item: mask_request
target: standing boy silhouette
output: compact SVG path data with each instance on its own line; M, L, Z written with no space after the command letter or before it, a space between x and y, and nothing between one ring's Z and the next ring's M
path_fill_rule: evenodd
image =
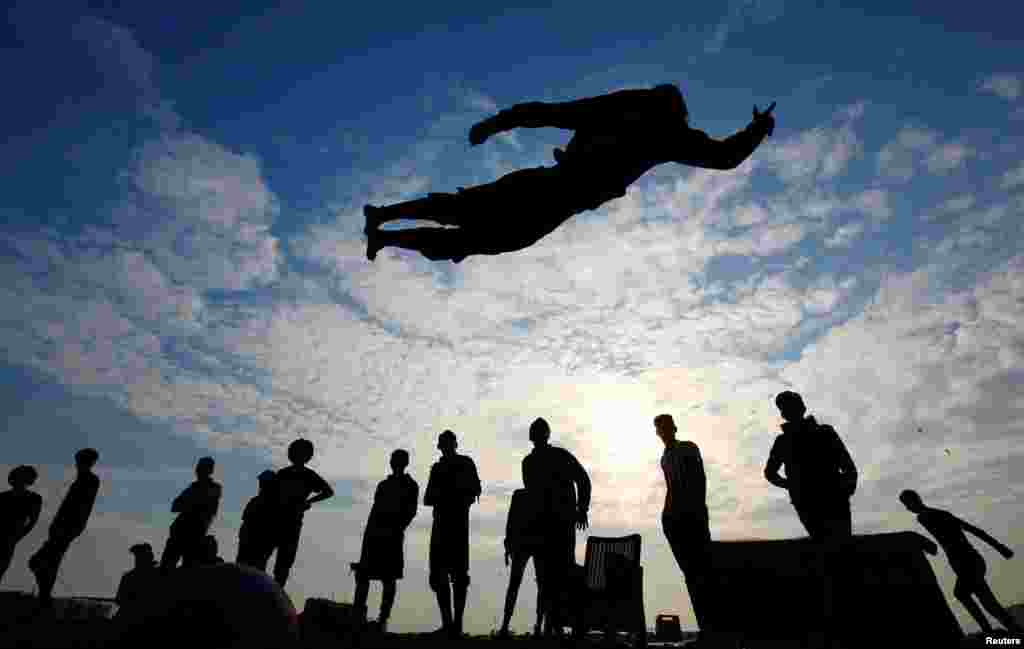
M242 524L239 531L239 539L236 563L250 566L265 571L270 556L274 548L274 526L277 503L277 496L274 490L277 475L271 470L265 470L258 475L258 494L247 503L242 513Z
M275 580L283 588L287 582L291 568L295 560L300 539L304 515L312 504L332 497L334 492L331 486L315 471L305 465L314 457L314 447L311 441L304 439L298 439L290 443L287 453L291 465L277 471L275 488L278 498L277 521L277 553L274 569Z
M442 627L437 631L455 638L462 638L464 613L469 583L469 508L481 495L481 485L475 464L468 456L456 453L457 439L453 431L445 430L439 435L437 447L442 453L441 459L432 465L424 497L424 505L434 508L429 550L429 583L436 596L442 619Z
M969 532L993 547L1007 560L1013 556L1013 551L979 528L959 518L947 511L924 505L918 493L912 490L903 490L898 497L908 510L917 515L917 519L935 538L942 547L957 578L954 589L954 595L968 611L985 633L992 633L992 627L982 611L982 607L1002 624L1007 631L1024 635L1024 629L998 601L985 579L987 567L984 559L968 540L964 532ZM937 555L937 547L933 544L927 549L930 554Z
M391 453L390 464L392 474L378 484L364 534L360 559L351 566L356 574L356 589L354 599L354 607L359 620L364 619L370 580L381 580L383 587L383 594L376 626L377 630L385 632L397 592L397 581L403 577L404 567L404 546L405 532L417 512L419 488L415 480L405 473L409 463L409 453L402 448Z
M61 563L71 543L81 535L85 528L93 508L101 480L91 471L99 457L98 452L90 447L78 451L75 456L77 474L58 510L50 526L48 537L44 544L29 560L29 567L36 579L39 591L39 601L41 606L48 607L52 605L52 592Z
M203 457L198 460L195 470L196 479L173 500L171 511L179 514L170 527L170 533L161 558L160 567L162 571L167 572L175 568L181 559L183 567L191 567L199 562L202 541L208 530L218 510L222 492L222 486L211 478L216 464L212 457Z
M37 471L31 466L24 465L13 468L9 473L8 482L12 488L0 494L0 583L9 566L16 546L36 525L41 511L42 499L39 494L28 489L37 480Z

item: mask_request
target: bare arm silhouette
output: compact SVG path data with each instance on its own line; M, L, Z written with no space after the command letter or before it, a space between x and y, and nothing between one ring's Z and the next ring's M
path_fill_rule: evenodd
M22 528L18 535L19 540L28 535L37 523L41 512L41 499L35 499L32 504L32 508L26 518Z
M955 516L954 517L960 525L962 529L974 535L991 546L1005 558L1008 559L1012 557L1014 553L1009 547L1000 542L983 530Z
M858 474L854 463L845 445L834 429L828 427L830 432L833 436L833 443L836 447L837 463L847 495L852 495L856 489Z
M577 515L576 526L578 530L585 530L588 525L588 512L590 503L592 488L591 482L586 471L576 458L572 454L568 454L572 461L572 477L577 493Z
M779 443L777 438L773 445L764 471L764 475L767 481L773 485L784 489L788 488L788 481L779 474L779 470L783 463L778 449Z
M305 504L306 509L310 508L312 504L331 498L334 494L334 490L328 485L324 485L327 487L321 490L313 496L308 499Z
M695 493L691 496L694 502L698 502L702 504L706 503L706 476L699 448L693 443L691 451L684 456L685 475L688 476L687 481L689 489L689 476L693 476L693 481Z
M774 103L763 113L759 113L754 106L754 120L746 128L723 140L715 140L702 131L690 130L688 137L680 139L680 153L672 159L675 163L697 167L718 170L730 170L735 168L748 158L766 137L772 133L774 128L774 119L769 112L775 107Z
M427 485L424 494L424 505L432 507L437 504L437 486L435 476L436 464L431 467Z
M469 138L471 145L478 145L493 135L517 128L541 128L548 127L572 130L583 130L609 124L641 120L644 115L646 107L667 97L666 89L676 90L671 86L660 86L653 89L631 89L565 102L528 102L514 105L478 123L471 128ZM685 114L680 113L680 120L685 119Z
M403 503L403 508L401 520L401 525L403 530L407 528L415 517L418 506L418 484L413 486L409 493L410 497Z

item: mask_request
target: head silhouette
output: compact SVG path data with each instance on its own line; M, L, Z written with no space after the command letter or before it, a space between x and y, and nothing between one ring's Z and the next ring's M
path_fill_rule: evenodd
M529 439L536 445L542 445L548 443L551 432L548 422L542 418L537 418L531 425L529 431Z
M131 546L129 550L133 555L136 563L136 567L149 566L153 565L155 562L155 556L151 544L147 543L140 543Z
M257 477L259 490L262 491L271 487L276 477L276 473L272 470L267 469L261 472Z
M404 473L409 463L409 453L403 449L397 449L390 455L390 465L393 472L397 475Z
M654 418L654 424L656 431L656 435L664 442L666 446L675 440L677 428L671 415L667 414L661 414Z
M899 499L904 506L910 511L914 513L921 512L925 507L920 496L916 491L910 490L903 490L899 495Z
M34 467L26 465L21 465L10 470L8 477L8 482L13 488L18 489L25 488L34 484L38 476L36 469Z
M89 470L97 463L99 455L97 450L91 448L84 448L76 452L75 459L76 467L80 470Z
M314 454L314 447L312 442L307 439L301 438L290 443L288 447L287 454L288 459L294 465L304 465L310 461Z
M447 456L454 454L457 447L457 439L455 433L450 430L445 430L439 435L437 447L442 453L442 455Z
M783 391L776 396L775 402L782 416L786 421L793 422L802 420L806 412L806 408L801 396L798 393L790 391Z
M201 479L209 478L214 473L215 461L212 457L207 456L199 459L195 469L196 476Z

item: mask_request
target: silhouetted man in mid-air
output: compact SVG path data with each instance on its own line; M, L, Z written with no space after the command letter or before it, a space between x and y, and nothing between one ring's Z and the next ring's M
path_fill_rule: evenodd
M775 402L785 422L771 449L764 473L767 480L775 486L787 489L796 512L811 538L816 540L850 537L852 533L850 498L856 490L857 472L853 460L839 436L831 426L818 424L813 416L805 416L806 408L800 395L791 391L784 391L777 395ZM783 467L786 475L783 479L778 472Z
M35 526L41 513L42 499L39 494L27 488L35 483L38 474L34 467L22 465L11 469L8 476L8 482L12 488L0 494L0 582L1 582L11 562L16 546Z
M918 493L912 490L903 490L898 498L910 512L917 514L917 519L935 538L942 547L957 578L954 589L954 595L968 611L985 633L991 633L993 628L982 611L982 607L1012 633L1024 634L1024 629L998 601L985 579L987 566L984 559L968 540L963 531L969 532L990 545L1006 559L1013 557L1012 550L992 537L983 530L959 518L947 511L924 505ZM937 547L932 543L927 552L933 555L937 554ZM978 603L972 598L977 597Z
M661 414L654 418L655 432L665 446L661 459L661 466L667 487L662 516L662 528L677 562L684 575L694 612L703 637L707 637L710 629L713 602L709 602L710 576L707 572L711 539L708 509L706 505L706 476L700 450L693 441L676 439L677 428L670 414Z
M424 497L424 505L434 508L429 551L429 583L436 596L442 619L442 628L437 631L458 639L462 637L464 613L469 583L469 508L481 495L481 485L475 464L470 457L456 453L457 439L453 431L445 430L439 435L437 447L442 453L441 459L432 465Z
M376 630L385 632L397 592L397 581L404 576L404 549L405 531L417 513L419 488L414 479L405 472L409 462L409 453L403 449L393 451L390 458L391 474L378 484L364 534L360 559L358 563L351 564L356 574L356 590L354 598L354 608L360 620L364 619L370 580L381 580L383 589L380 611L375 626Z
M276 475L273 470L265 470L258 475L258 492L246 505L243 511L238 544L236 563L250 566L265 572L270 555L274 551L276 528L276 509L278 505L278 497L274 490Z
M542 578L540 586L545 614L552 628L558 633L566 624L565 614L570 610L578 610L577 603L566 601L570 593L569 582L575 551L575 530L586 530L588 523L588 514L591 496L591 483L586 471L572 453L563 448L550 445L550 425L542 418L538 418L530 425L529 438L535 447L522 461L523 486L533 495L539 508L538 525L543 537L543 548L540 561ZM572 620L575 634L581 632L576 620Z
M423 198L383 207L365 206L368 259L373 260L380 249L389 246L417 250L430 259L459 261L473 254L493 255L523 249L538 241L575 214L600 207L606 202L625 195L628 187L651 168L669 162L720 170L733 169L745 160L774 129L773 103L762 113L754 106L752 123L745 129L720 142L688 126L688 109L677 86L666 84L649 89L622 90L601 96L560 103L531 102L515 105L473 126L469 135L471 145L478 145L493 135L516 128L558 127L575 132L565 150L555 149L556 166L530 168L510 173L494 182L449 193L433 193ZM381 223L399 219L426 219L458 228L416 228L401 230L379 230Z
M278 497L277 519L278 535L274 572L275 580L283 588L286 583L297 553L305 512L309 510L312 504L330 498L334 495L333 488L314 470L305 465L314 457L314 444L306 439L297 439L289 444L287 455L291 465L276 471L275 492Z
M58 510L50 526L48 537L44 544L29 560L29 567L36 579L39 591L39 602L44 607L52 606L52 592L61 563L71 543L83 533L93 508L101 480L92 471L99 457L98 452L90 447L76 451L75 458L77 474Z
M212 478L216 461L211 457L203 457L198 460L195 469L196 479L173 500L171 511L179 514L172 523L160 562L160 570L167 572L176 568L180 559L183 567L191 567L199 562L202 543L218 510L222 492L222 486Z

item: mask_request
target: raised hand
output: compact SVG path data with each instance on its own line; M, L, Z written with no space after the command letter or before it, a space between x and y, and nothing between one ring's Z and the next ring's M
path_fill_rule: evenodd
M753 108L753 117L752 122L755 124L763 124L769 136L773 133L775 122L773 115L771 114L777 103L773 101L763 112L759 112L755 104Z

